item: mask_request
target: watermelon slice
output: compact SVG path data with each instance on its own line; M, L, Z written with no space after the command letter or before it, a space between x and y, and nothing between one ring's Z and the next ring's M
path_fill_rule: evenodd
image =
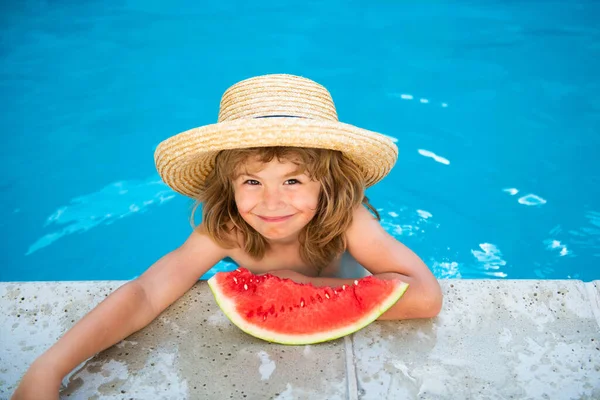
M357 331L371 323L398 301L408 287L406 283L396 280L383 280L370 276L354 281L354 285L344 285L340 287L316 287L311 284L300 284L288 279L282 279L271 274L255 275L243 267L231 272L219 272L209 279L208 283L219 306L229 319L244 332L261 339L271 342L296 345L317 343L339 338Z

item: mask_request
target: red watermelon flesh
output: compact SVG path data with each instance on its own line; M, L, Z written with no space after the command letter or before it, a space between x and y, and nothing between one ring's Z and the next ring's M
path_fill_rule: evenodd
M267 341L285 344L311 344L335 339L357 331L372 322L398 301L408 287L406 283L396 280L384 280L370 276L354 281L354 284L337 287L316 287L311 284L300 284L288 279L283 279L269 274L255 275L246 269L240 268L231 272L219 272L207 281L218 304L227 317L244 332Z

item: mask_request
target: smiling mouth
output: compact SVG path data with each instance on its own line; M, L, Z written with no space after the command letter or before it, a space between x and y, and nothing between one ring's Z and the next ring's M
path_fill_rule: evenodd
M289 216L272 217L258 216L260 219L266 222L281 222L287 220L293 216L294 215L287 215Z

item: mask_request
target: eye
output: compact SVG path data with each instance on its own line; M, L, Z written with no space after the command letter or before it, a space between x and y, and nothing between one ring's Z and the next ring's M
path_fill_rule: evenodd
M290 179L286 181L285 184L290 185L300 184L301 182L299 180L295 179Z
M246 180L244 183L244 184L249 185L259 185L260 183L256 180L249 179L251 180Z

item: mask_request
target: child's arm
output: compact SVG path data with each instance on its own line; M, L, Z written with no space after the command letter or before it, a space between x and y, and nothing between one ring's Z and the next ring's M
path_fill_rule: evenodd
M361 206L355 210L352 225L347 233L348 250L357 261L374 275L386 279L398 278L409 284L407 291L396 304L380 317L380 319L395 319L428 318L434 317L439 314L443 301L443 296L438 282L428 267L416 254L385 231L378 221L369 212L365 207Z
M407 291L398 302L379 318L381 319L395 319L428 318L436 316L441 310L443 298L439 284L433 274L421 259L413 252L385 231L378 221L373 217L365 207L360 206L354 211L353 222L347 234L348 250L353 257L364 267L374 275L384 279L398 278L409 284Z
M352 225L347 233L348 251L359 263L375 276L382 279L399 279L409 284L407 291L399 301L379 318L391 320L434 317L440 312L442 304L442 292L436 279L424 262L413 252L386 232L375 218L361 205L354 213ZM320 277L308 277L290 270L269 272L283 278L289 278L299 283L311 283L316 286L331 286L352 285L355 279L347 279Z
M95 354L111 346L147 325L195 284L201 275L225 256L225 252L198 228L181 247L164 256L138 278L125 284L110 295L72 327L62 338L35 361L21 381L14 398L57 398L61 380L79 364ZM44 392L45 388L50 388L52 393Z

